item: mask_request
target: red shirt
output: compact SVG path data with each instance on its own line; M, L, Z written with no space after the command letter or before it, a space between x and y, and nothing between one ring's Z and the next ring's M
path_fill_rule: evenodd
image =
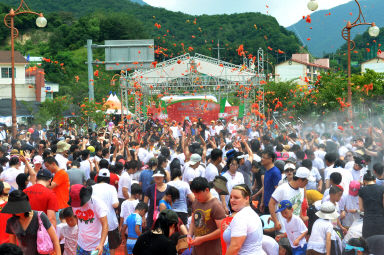
M56 196L54 192L41 184L35 184L25 189L24 190L28 197L32 210L41 211L42 211L46 214L47 214L47 210L52 210L57 211L59 210L57 197Z
M7 243L9 242L9 234L6 233L6 225L9 218L12 217L12 214L10 214L0 213L0 244ZM4 204L0 204L0 211L3 209L6 204L6 202L2 203Z

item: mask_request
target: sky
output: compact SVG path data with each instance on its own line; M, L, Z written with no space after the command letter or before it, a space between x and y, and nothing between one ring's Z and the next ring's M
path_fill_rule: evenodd
M280 25L287 27L297 22L305 15L311 14L311 11L307 9L307 4L310 0L143 0L148 4L158 7L162 7L174 11L180 11L191 15L212 14L227 14L247 12L259 12L271 15L276 18ZM348 2L352 0L317 0L319 5L319 10L326 10Z

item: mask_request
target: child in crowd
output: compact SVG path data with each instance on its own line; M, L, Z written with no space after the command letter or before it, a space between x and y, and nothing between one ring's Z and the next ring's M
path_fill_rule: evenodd
M333 226L330 220L335 220L339 217L339 213L338 213L334 204L330 201L325 201L321 206L320 210L315 214L320 218L315 221L313 226L311 235L308 241L307 250L307 255L331 254L331 236L333 232Z
M65 220L66 224L61 227L57 232L59 240L65 240L64 247L64 255L75 255L77 246L78 234L77 217L75 216L73 211L71 207L67 207L61 211L62 216Z
M161 211L165 209L169 209L172 210L172 204L173 204L175 200L179 199L180 196L179 191L178 189L172 186L169 186L166 191L163 197L159 202L159 211Z
M131 187L131 195L128 199L123 202L121 206L120 219L120 229L129 215L133 213L136 207L139 202L139 200L142 196L142 190L139 184L134 183Z
M280 212L283 217L283 223L287 233L280 234L275 237L278 242L282 237L287 237L292 248L292 255L305 255L306 253L307 245L305 237L308 231L304 223L299 216L293 215L293 210L292 203L288 200L284 200L279 203L279 208L276 212Z
M330 187L337 185L341 185L340 184L342 180L342 176L339 172L335 172L331 174L329 178ZM329 189L331 188L325 189L322 201L322 203L326 201L328 201L327 198L329 194Z
M342 220L342 223L344 227L349 228L355 220L359 219L360 218L359 209L359 203L358 194L360 187L360 182L358 181L351 181L349 185L349 194L343 199L345 204L343 209L345 212L345 216Z
M123 242L123 244L126 243L127 250L127 254L133 254L133 247L134 247L138 237L141 235L142 231L142 226L144 217L148 210L148 206L147 204L143 202L139 202L135 208L134 212L128 216L123 225L121 229L121 234ZM126 235L126 238L123 237Z
M65 217L64 219L63 212L65 210L61 210L59 213L59 217L60 223L56 225L56 231L58 238L60 234L60 232L64 226L67 226L67 223L65 221ZM59 241L62 255L64 252L64 250L65 238L61 238L63 239L59 239Z

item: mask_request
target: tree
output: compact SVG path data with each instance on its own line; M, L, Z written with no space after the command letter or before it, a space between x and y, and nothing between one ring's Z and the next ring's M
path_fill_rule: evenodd
M64 117L64 112L69 109L69 107L72 101L72 98L67 96L60 96L62 97L57 97L52 100L51 99L47 99L46 101L41 104L39 111L34 117L37 123L44 125L49 121L52 121L53 125L57 127L60 122Z

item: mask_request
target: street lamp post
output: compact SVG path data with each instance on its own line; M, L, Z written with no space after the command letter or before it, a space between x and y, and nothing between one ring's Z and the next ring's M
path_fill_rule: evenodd
M353 118L352 109L352 94L351 85L352 87L351 78L351 52L355 47L355 42L351 38L351 29L358 26L365 25L371 26L368 30L369 35L373 37L377 37L379 35L380 29L376 26L374 22L366 22L365 18L362 12L361 7L358 0L354 0L358 6L359 12L358 17L351 23L349 20L346 25L342 30L341 34L343 39L347 41L347 53L348 75L348 97L347 101L349 106L348 115L350 122ZM312 11L317 9L318 5L316 0L311 0L308 4L308 8Z
M19 35L18 29L14 27L14 17L20 14L33 14L39 16L36 20L36 25L39 27L46 27L47 21L42 13L37 13L30 10L28 6L24 2L24 0L21 0L19 7L15 10L11 9L9 13L4 17L4 23L11 31L11 70L12 78L11 91L12 107L11 105L12 113L12 136L15 137L17 133L16 109L16 103L15 80L15 66L14 39Z

